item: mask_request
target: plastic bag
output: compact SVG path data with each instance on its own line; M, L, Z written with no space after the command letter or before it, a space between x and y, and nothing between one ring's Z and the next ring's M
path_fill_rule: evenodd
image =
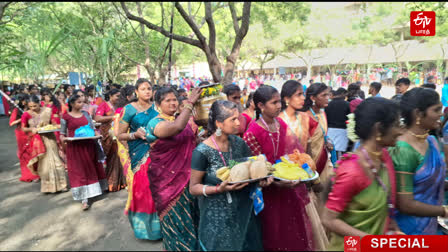
M94 137L95 135L95 131L91 128L89 124L87 124L87 125L79 127L79 128L75 130L74 138L75 137Z

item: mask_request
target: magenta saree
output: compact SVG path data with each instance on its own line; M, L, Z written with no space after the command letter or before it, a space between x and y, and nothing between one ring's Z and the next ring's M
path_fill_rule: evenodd
M260 215L262 220L263 234L263 245L265 250L278 251L310 251L314 249L311 223L306 213L305 207L310 201L306 187L303 184L295 188L283 188L273 185L263 189L263 195L265 206ZM291 153L296 149L303 153L303 149L296 138L289 133L287 125L281 118L277 118L280 125L279 131L272 134L272 139L269 135L269 132L255 122L250 124L249 128L245 134L244 139L253 152L253 155L265 154L269 162L273 163L283 155Z

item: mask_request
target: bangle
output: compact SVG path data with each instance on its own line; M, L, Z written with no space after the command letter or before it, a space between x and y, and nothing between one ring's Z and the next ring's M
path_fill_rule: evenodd
M218 185L219 187L218 183L215 187L215 191L217 195L219 193L218 190Z
M130 140L135 140L135 133L130 133Z
M203 190L203 194L205 197L209 197L208 196L205 191L205 189L207 186L208 185L203 185L203 189L202 192Z
M185 108L191 110L189 111L193 111L193 105L191 104L185 104L184 107Z

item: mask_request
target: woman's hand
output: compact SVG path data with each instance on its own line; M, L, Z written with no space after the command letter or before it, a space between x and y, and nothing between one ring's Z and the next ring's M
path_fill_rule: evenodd
M273 184L279 187L288 188L294 188L298 186L301 182L300 180L295 182L291 181L287 181L282 180L278 181L274 181Z
M146 138L145 139L146 133L146 131L141 128L139 128L135 133L134 131L134 136L136 139L139 138L145 140Z
M32 128L31 132L34 134L37 134L38 133L38 129L36 128Z
M260 181L259 184L260 187L266 187L270 185L274 182L274 178L271 176L267 178Z
M202 88L194 88L191 92L190 96L188 100L190 102L193 104L199 99L202 92Z
M66 137L64 135L60 135L60 141L64 143L66 141Z
M329 140L326 142L326 146L327 150L332 151L334 147L332 142Z
M224 181L219 185L217 189L218 193L223 193L229 191L241 190L243 188L249 184L250 183L236 184L230 185L229 186L228 181Z

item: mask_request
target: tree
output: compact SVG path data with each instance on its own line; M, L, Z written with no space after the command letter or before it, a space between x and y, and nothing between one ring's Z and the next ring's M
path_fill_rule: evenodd
M242 42L248 31L250 18L251 2L244 2L241 16L238 15L235 3L231 2L227 5L230 12L235 35L231 52L226 58L226 63L224 67L224 78L221 77L222 64L217 55L216 42L216 28L213 16L214 12L218 9L224 7L223 3L212 4L211 2L204 2L204 10L205 14L203 18L207 24L208 30L208 40L199 27L195 16L191 15L190 8L188 13L179 2L174 3L177 12L189 26L194 33L196 38L194 39L184 35L172 34L162 27L154 24L144 18L139 17L132 14L127 7L126 3L121 2L121 5L128 18L143 24L150 29L158 32L167 37L172 36L172 39L194 46L202 50L206 57L214 82L223 82L223 84L230 84L232 81L234 68L235 68Z

